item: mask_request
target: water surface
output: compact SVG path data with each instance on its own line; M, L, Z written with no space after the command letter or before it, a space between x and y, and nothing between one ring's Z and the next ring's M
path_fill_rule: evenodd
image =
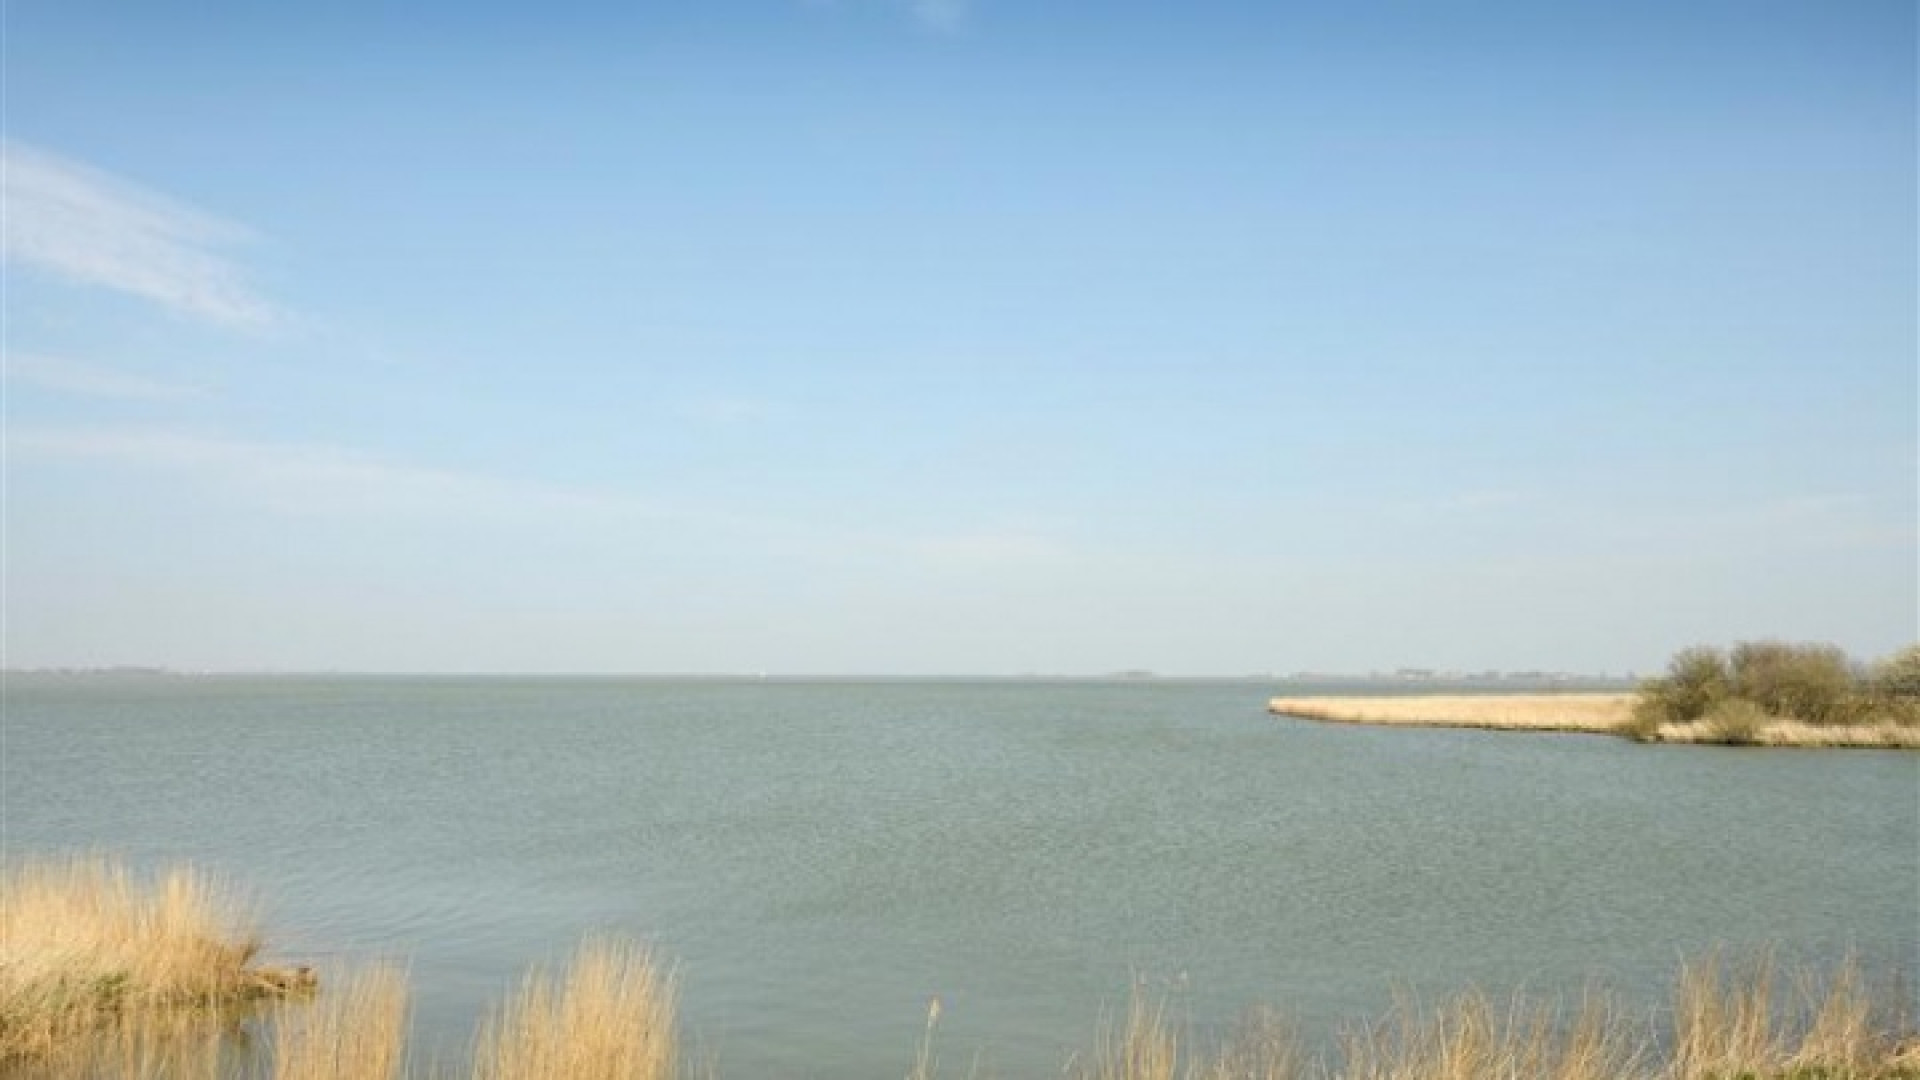
M1167 992L1203 1028L1266 1001L1317 1033L1378 1012L1396 987L1562 990L1598 976L1652 1003L1682 958L1719 945L1831 960L1848 949L1920 976L1920 756L1895 752L1652 747L1604 737L1326 726L1264 715L1270 685L1251 683L787 683L524 679L12 678L7 690L4 816L8 854L104 848L148 864L187 858L229 874L262 894L276 949L300 960L400 956L412 969L420 1047L457 1059L476 1019L529 962L561 956L585 930L614 929L651 941L681 965L687 1025L729 1076L898 1077L910 1060L930 996L943 999L942 1054L959 1067L978 1051L1002 1076L1053 1074L1137 978Z

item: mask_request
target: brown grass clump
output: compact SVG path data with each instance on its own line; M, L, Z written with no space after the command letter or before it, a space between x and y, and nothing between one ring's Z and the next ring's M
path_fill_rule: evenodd
M674 1027L677 1000L676 977L660 970L644 949L616 940L590 938L580 946L563 978L536 971L528 975L518 995L484 1025L474 1063L474 1080L666 1080L674 1071L676 1043Z
M133 875L120 863L103 857L29 862L6 871L0 885L0 1062L45 1056L61 1044L115 1016L161 1007L210 1007L262 993L258 973L248 967L259 948L250 902L212 877L188 868L174 869L149 882Z

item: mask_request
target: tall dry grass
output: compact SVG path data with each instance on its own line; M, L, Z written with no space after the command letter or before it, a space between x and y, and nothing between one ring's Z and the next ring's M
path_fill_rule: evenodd
M1684 967L1675 994L1670 1075L1683 1080L1746 1077L1787 1077L1796 1080L1864 1080L1920 1077L1920 1048L1906 1007L1870 995L1859 963L1850 960L1823 977L1802 971L1783 978L1769 957L1733 964L1715 954Z
M146 880L120 863L100 856L25 862L0 874L0 1062L40 1057L114 1016L130 1012L187 1005L210 1006L247 995L256 987L248 966L259 949L253 903L209 874L182 867Z
M1348 1039L1339 1076L1344 1080L1614 1080L1644 1076L1645 1038L1621 1017L1605 995L1589 995L1570 1016L1555 1005L1515 1001L1501 1009L1479 993L1469 993L1432 1009L1404 1000L1385 1024Z
M1206 1051L1177 1031L1164 1002L1152 1002L1136 990L1121 1025L1107 1027L1092 1062L1068 1073L1084 1080L1920 1080L1920 1049L1906 1007L1871 994L1859 964L1850 960L1819 979L1803 972L1785 980L1766 959L1734 966L1713 955L1684 969L1674 991L1671 1032L1662 1040L1649 1021L1626 1013L1605 992L1591 991L1572 1006L1516 998L1502 1006L1473 991L1431 1007L1404 997L1383 1021L1350 1032L1333 1059L1308 1060L1286 1026L1266 1019L1237 1032L1221 1046Z
M590 937L578 950L564 976L536 970L527 977L517 995L485 1023L474 1060L473 1080L665 1080L673 1074L676 1057L675 1019L678 993L674 975L655 964L647 951L628 942Z
M1110 1019L1102 1022L1098 1049L1088 1068L1082 1071L1082 1080L1176 1080L1191 1073L1195 1065L1189 1052L1187 1061L1182 1061L1183 1043L1173 1024L1168 1020L1166 999L1153 999L1137 985L1130 997L1124 1018L1116 1025Z
M394 967L380 966L328 981L328 989L310 1004L279 1009L274 1028L273 1080L397 1080L405 1074L408 1025L408 989L405 976Z
M240 1017L222 1009L185 1011L151 1010L128 1016L121 1022L96 1028L42 1056L11 1061L0 1072L12 1080L232 1080L237 1071L232 1043Z

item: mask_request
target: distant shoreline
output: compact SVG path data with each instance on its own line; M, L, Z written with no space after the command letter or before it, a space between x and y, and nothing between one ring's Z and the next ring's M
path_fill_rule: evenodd
M1490 730L1600 734L1626 737L1636 694L1611 692L1501 694L1423 694L1392 696L1324 695L1271 698L1268 713L1334 723L1398 727L1461 728ZM1758 732L1754 745L1774 747L1920 749L1920 728L1879 725L1816 725L1781 719ZM1641 741L1694 744L1723 742L1706 724L1668 725Z

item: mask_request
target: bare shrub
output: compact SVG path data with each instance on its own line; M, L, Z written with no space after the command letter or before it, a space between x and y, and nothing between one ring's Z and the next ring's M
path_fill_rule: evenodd
M1844 704L1855 687L1854 672L1844 652L1833 645L1760 641L1738 643L1732 651L1729 665L1733 694L1756 704L1775 716L1798 719L1810 723L1846 722Z

